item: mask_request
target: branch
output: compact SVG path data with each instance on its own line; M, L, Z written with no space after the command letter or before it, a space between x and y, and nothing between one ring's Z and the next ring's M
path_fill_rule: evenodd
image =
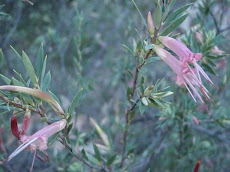
M59 140L70 152L75 158L82 162L93 170L98 170L102 172L108 172L109 170L104 166L100 166L92 164L88 162L83 158L79 155L73 152L72 147L69 145L68 144L66 141L66 140L63 135L62 136L58 136L62 139L60 140Z
M123 137L123 141L122 156L122 157L119 168L120 167L121 169L123 166L124 161L126 156L125 157L126 152L127 138L128 133L129 129L129 123L130 125L129 117L131 112L135 107L138 104L136 103L128 109L125 116L126 116L126 124L124 133ZM130 100L133 99L134 95L135 95L137 82L139 75L139 70L146 62L146 61L149 57L152 51L152 48L146 55L142 64L139 64L139 61L140 51L138 55L137 62L135 72L133 84L132 91L130 96ZM154 44L156 42L158 34L160 30L161 25L155 30L154 37L152 39L152 43Z
M10 100L9 100L1 95L0 94L0 99L7 104L11 105L11 106L21 109L25 111L28 109L33 112L38 113L41 117L45 117L45 114L43 113L39 110L37 110L33 108L28 107L28 108L20 104L14 102Z

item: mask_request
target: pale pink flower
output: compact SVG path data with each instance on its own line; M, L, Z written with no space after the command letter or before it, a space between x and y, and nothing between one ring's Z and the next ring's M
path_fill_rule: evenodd
M184 45L184 44L177 40L166 36L161 36L159 39L165 46L171 50L179 57L181 64L181 65L183 72L185 72L189 71L196 74L200 82L202 82L201 79L200 74L214 86L214 85L210 78L209 77L200 66L197 62L202 58L202 54L200 53L194 53ZM191 68L189 64L189 63L193 64L194 68L193 71Z
M27 136L25 133L28 127L27 127L25 131L23 126L21 131L20 132L17 125L17 121L16 117L13 116L11 120L11 126L12 132L19 140L22 144L8 157L7 161L9 161L17 155L26 148L32 152L42 161L49 161L49 158L47 152L46 154L47 144L48 138L58 132L62 130L66 125L66 121L67 120L63 119L57 122L51 124L41 129L35 133L31 136ZM42 158L36 154L36 150L38 149L45 154L45 159ZM27 125L26 123L29 121L25 120L27 121L24 120L22 126Z
M201 58L201 54L194 54L186 47L181 43L179 41L175 41L171 39L167 40L164 39L166 38L161 37L161 41L162 39L166 45L167 44L169 48L175 52L180 58L180 60L179 60L169 53L169 52L162 48L156 45L154 45L153 49L154 49L158 56L168 64L176 74L176 81L179 86L185 86L195 102L197 102L196 98L198 98L204 106L208 112L209 112L205 103L197 89L198 88L205 98L206 98L211 101L208 90L205 88L201 81L200 72L208 81L212 82L207 75L203 70L203 69L195 62ZM193 63L195 68L193 69L190 67L187 61ZM176 43L175 47L173 47L173 43Z

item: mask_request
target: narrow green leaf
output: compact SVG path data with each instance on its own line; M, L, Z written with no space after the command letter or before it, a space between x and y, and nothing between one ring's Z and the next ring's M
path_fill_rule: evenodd
M67 136L71 130L73 126L73 123L72 123L68 126L67 131Z
M171 22L177 18L179 16L190 7L193 3L189 4L188 4L178 9L174 12L165 20L164 24L167 24Z
M132 1L136 8L139 14L140 15L143 22L147 30L148 30L148 28L145 20L141 13L134 0L132 0Z
M154 19L155 27L159 28L159 27L161 23L162 13L162 9L160 4L159 1L158 1L155 12L154 13L154 18L153 16Z
M59 104L61 104L60 101L54 93L49 90L48 91L52 98L56 100Z
M22 60L21 54L20 56L19 53L10 45L11 48L19 59Z
M4 57L4 55L2 51L2 49L0 49L0 65Z
M60 132L59 132L57 133L56 133L50 137L48 142L48 146L52 145L52 144L57 138Z
M69 108L69 113L72 114L78 103L82 94L83 90L83 88L81 88L78 92L73 99L71 104Z
M177 19L171 24L159 35L164 36L165 36L169 34L174 30L182 23L183 23L183 21L187 18L188 14L186 14L182 16Z
M101 156L99 151L96 145L94 144L93 143L94 153L95 151L95 156L99 162L102 162Z
M24 83L23 83L19 81L13 77L12 78L13 85L17 86L21 86L25 87Z
M165 19L172 8L176 2L176 0L172 0L169 5L166 9L164 13L163 14L163 21Z
M134 55L134 52L127 46L123 44L121 45L129 52L133 55Z
M145 64L147 65L148 64L153 63L162 59L159 57L149 57L146 62Z
M217 76L216 72L208 65L206 64L202 64L202 65L206 71L207 71L212 74Z
M1 117L3 115L9 113L8 109L7 111L5 111L1 113L0 114ZM0 106L1 111L3 109L1 107L3 106Z
M107 166L109 166L115 161L117 154L112 155L110 158L109 158L107 162Z
M25 67L26 71L27 71L32 82L35 87L37 86L37 79L34 68L29 58L23 50L22 52L22 61Z
M3 75L1 73L0 76L4 82L8 85L10 85L11 80Z
M89 160L84 149L81 150L82 156L82 157L88 161Z
M8 14L4 12L0 12L0 15L7 16Z
M51 75L50 70L45 76L43 81L41 87L43 91L47 90L48 86L49 87L51 79Z
M18 76L18 78L20 81L21 82L24 84L25 87L27 84L22 77L22 75L17 72L17 71L13 69L14 73Z
M147 107L148 106L145 106L141 101L139 104L139 110L142 116L145 111Z
M46 69L47 55L44 60L42 68L41 76L40 79L41 77L40 84L42 85L45 73Z
M44 51L43 44L42 42L38 52L37 57L36 64L36 66L35 70L36 68L36 73L39 79L41 77L42 67L43 69L44 55Z

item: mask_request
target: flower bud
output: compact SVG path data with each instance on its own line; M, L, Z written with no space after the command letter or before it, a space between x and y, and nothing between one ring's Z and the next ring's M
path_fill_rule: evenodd
M151 13L152 12L148 12L147 20L148 28L148 29L150 36L153 36L154 34L154 26Z
M13 116L11 119L11 130L13 135L19 139L19 133L17 121L17 118Z
M29 111L25 113L23 120L22 127L20 133L22 135L24 135L29 127L30 121L31 112Z

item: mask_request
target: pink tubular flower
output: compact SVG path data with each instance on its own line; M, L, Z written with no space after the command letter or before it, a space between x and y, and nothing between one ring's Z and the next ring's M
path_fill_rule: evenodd
M154 49L158 56L168 64L176 74L177 75L176 80L177 84L180 86L185 86L195 102L197 102L196 97L199 99L206 109L209 112L205 103L197 89L197 87L198 87L200 91L206 99L211 100L209 96L209 92L204 86L202 83L200 74L201 75L213 85L213 83L206 73L202 69L197 62L199 60L203 57L200 53L195 54L190 51L187 47L180 42L172 38L164 36L159 38L162 43L176 54L179 56L179 60L172 55L167 51L160 47L156 45L155 44L153 49ZM193 64L194 68L192 68L189 64L189 63Z
M66 125L66 121L67 120L63 119L57 122L51 124L41 129L31 136L27 136L23 127L25 122L29 122L28 121L24 121L24 122L22 125L22 131L18 131L17 121L16 117L12 117L11 123L12 133L19 139L22 144L8 157L7 161L9 161L26 148L32 152L35 153L33 154L42 161L44 162L49 160L48 154L46 153L47 145L48 138L58 132L62 130ZM36 154L36 150L38 149L45 154L45 159L42 158Z
M195 73L201 83L201 79L200 74L214 86L213 82L211 80L201 67L199 65L197 62L202 58L202 54L198 53L194 53L190 50L183 44L177 40L166 36L161 36L159 39L164 45L175 53L180 59L183 72L189 71ZM192 70L188 63L189 63L193 64L194 68L194 70Z

